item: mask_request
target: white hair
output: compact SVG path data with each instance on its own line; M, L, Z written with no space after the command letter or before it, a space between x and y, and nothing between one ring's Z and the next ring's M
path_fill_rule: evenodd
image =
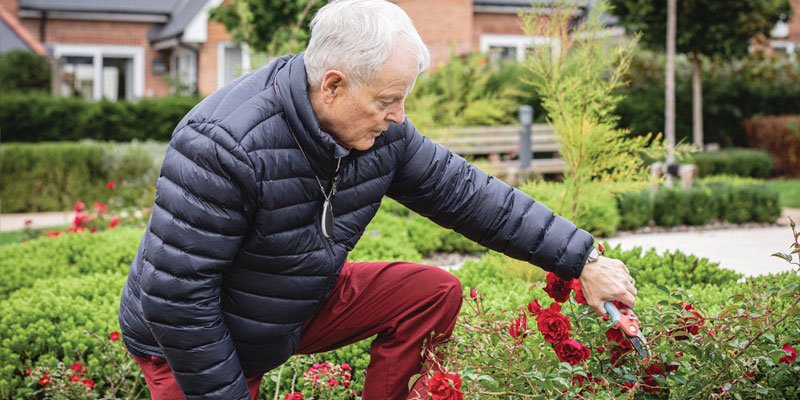
M333 69L342 71L358 86L368 83L377 76L383 65L398 45L408 46L411 53L416 55L420 73L430 66L430 54L415 28L411 18L398 6L386 0L333 0L319 10L311 22L311 37L304 56L309 85L313 88L319 86L325 73Z

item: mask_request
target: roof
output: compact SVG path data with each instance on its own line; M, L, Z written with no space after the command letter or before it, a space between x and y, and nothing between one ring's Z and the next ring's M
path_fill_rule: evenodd
M103 13L158 14L169 15L177 3L186 0L20 0L20 9L43 11L86 12Z
M492 7L501 8L530 8L532 4L534 4L546 6L554 3L554 0L473 0L473 5L477 7L492 8ZM597 0L573 0L579 7L581 11L581 20L585 20L591 10L597 2ZM600 22L606 26L615 26L619 21L618 17L605 13L600 16Z
M201 11L208 1L206 0L179 0L172 11L169 22L161 27L155 28L148 32L148 40L153 41L163 40L181 36L186 28L191 22L197 14Z
M0 52L4 52L19 49L30 50L46 57L47 52L40 42L33 37L27 29L9 12L0 4Z

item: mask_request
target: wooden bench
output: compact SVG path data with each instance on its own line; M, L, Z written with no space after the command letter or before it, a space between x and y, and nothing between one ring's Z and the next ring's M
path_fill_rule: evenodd
M481 127L470 127L446 129L440 129L431 133L433 140L447 147L455 153L472 160L481 160L486 159L486 163L478 162L493 174L507 176L518 176L521 172L518 158L520 146L520 133L521 127L517 125ZM547 174L562 174L567 167L565 162L559 158L559 146L555 134L550 126L546 124L533 124L531 132L531 148L532 156L531 165L527 173L542 175Z

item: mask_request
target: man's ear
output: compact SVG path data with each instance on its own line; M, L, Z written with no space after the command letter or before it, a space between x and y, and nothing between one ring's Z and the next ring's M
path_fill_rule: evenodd
M328 70L323 76L320 86L320 88L323 100L326 104L330 104L338 97L342 97L347 89L347 85L348 81L346 75L340 71L336 70Z

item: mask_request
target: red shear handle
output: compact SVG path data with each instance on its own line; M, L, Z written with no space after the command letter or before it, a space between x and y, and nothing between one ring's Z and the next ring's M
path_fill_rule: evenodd
M620 319L615 323L614 327L618 329L627 335L631 337L639 335L639 330L638 319L634 313L630 308L625 307L619 310L620 314Z

